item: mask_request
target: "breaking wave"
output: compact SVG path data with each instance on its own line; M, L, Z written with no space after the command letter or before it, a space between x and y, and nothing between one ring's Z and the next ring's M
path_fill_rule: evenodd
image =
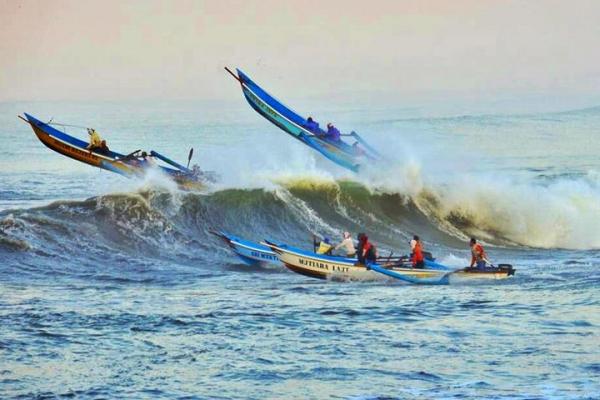
M147 258L176 262L180 260L206 262L231 257L219 240L209 233L212 227L255 240L266 238L308 246L312 232L336 238L345 230L354 232L365 231L383 248L402 251L413 234L418 234L430 245L464 249L466 239L473 234L488 243L505 246L585 249L600 248L600 198L598 180L593 174L573 180L557 180L549 184L533 186L495 179L488 185L474 185L468 180L458 180L453 184L432 186L422 179L417 168L402 170L405 188L374 181L368 185L354 181L344 180L302 178L288 179L269 189L224 189L204 194L142 189L129 193L104 195L81 201L60 201L38 208L0 212L0 248L3 253L35 253L53 261L78 259L84 265L105 262L124 264L133 258L140 261Z

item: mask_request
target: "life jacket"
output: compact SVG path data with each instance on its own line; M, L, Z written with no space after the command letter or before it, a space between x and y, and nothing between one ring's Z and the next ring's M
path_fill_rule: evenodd
M472 262L481 261L485 258L487 258L487 256L484 249L482 245L478 243L476 243L473 247L471 253L472 251Z
M364 264L368 262L372 262L376 261L377 255L376 248L373 244L369 242L367 235L360 234L359 237L359 242L357 250L357 256L359 263Z
M364 245L363 248L364 259L367 261L371 261L372 262L376 261L377 256L376 247L372 243L367 241Z
M90 146L98 148L100 148L102 140L100 136L95 130L91 130L90 139Z
M421 243L418 241L416 241L413 251L412 264L415 265L418 263L423 262L424 260Z
M317 254L328 254L328 252L330 252L332 248L332 245L325 242L326 241L321 241L317 250Z

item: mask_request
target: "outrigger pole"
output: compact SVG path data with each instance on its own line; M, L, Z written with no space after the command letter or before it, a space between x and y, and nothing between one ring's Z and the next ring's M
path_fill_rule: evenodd
M187 173L191 173L192 171L180 164L152 150L150 153L150 155L155 157L177 168L178 169Z
M382 155L371 146L362 139L356 132L352 131L349 135L352 136L362 145L368 150L374 154L379 157Z
M393 278L406 282L414 284L429 285L449 285L449 275L457 271L452 271L448 273L443 274L440 278L417 278L406 275L400 274L392 270L389 270L380 266L376 264L372 264L367 266L367 268L374 271Z

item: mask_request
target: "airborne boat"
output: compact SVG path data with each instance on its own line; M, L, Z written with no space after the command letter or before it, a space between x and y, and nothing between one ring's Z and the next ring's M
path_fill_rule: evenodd
M381 159L381 155L355 132L341 136L353 138L354 142L352 145L342 140L334 141L326 139L326 132L319 128L310 128L307 119L286 106L269 94L239 69L236 69L237 75L226 67L225 69L240 83L244 96L253 109L266 119L296 139L317 151L330 160L340 166L357 173L363 165Z
M139 150L127 155L122 154L112 151L103 151L99 149L89 150L87 142L77 138L57 129L53 125L59 126L64 124L55 124L43 122L25 112L25 117L18 116L29 124L40 141L49 148L63 155L92 166L110 171L128 177L143 176L151 165L137 157ZM213 173L200 171L198 167L190 169L152 150L150 155L170 166L158 166L159 169L176 182L181 189L188 190L198 190L204 187L206 183L216 180ZM189 153L191 159L192 151Z

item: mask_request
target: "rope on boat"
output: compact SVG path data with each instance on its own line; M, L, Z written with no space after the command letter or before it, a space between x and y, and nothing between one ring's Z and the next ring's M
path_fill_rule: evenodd
M82 126L77 125L65 124L54 122L53 123L51 118L46 124L49 125L53 125L65 127L72 127L77 128L88 129L88 127Z

